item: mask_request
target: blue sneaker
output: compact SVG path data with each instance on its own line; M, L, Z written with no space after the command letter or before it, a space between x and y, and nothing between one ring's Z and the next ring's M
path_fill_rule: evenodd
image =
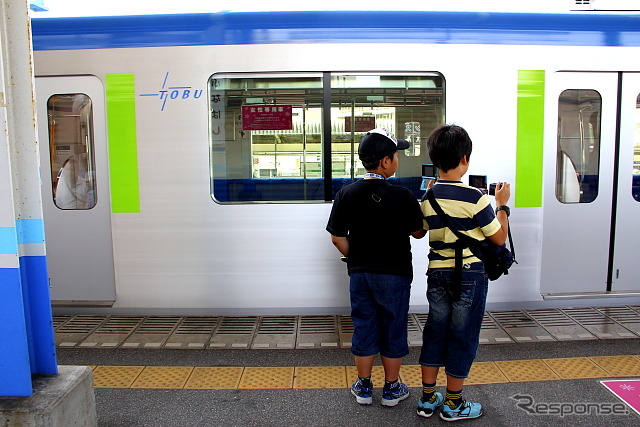
M383 406L392 407L397 405L401 401L405 399L409 396L409 389L405 384L401 382L397 382L394 388L389 388L391 389L384 388L381 403Z
M373 384L369 387L365 387L362 385L362 381L359 379L352 384L351 392L356 398L357 403L364 405L372 405L372 396Z
M426 403L419 399L417 409L417 414L422 417L430 418L439 407L441 407L444 401L444 397L442 393L436 391L434 394L435 400L432 397L433 403L426 402Z
M466 419L472 419L477 418L483 415L482 405L479 403L474 403L468 402L463 400L459 407L452 409L447 405L443 405L440 412L440 416L442 420L449 421L454 421Z

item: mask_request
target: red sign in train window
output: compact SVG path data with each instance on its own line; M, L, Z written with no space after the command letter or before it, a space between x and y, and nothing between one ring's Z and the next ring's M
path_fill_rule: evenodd
M367 132L375 128L375 117L371 116L366 116L362 117L353 117L355 125L355 132ZM351 132L351 123L352 117L345 117L345 132Z
M292 105L246 105L242 107L242 126L243 130L290 130L293 128L292 123Z

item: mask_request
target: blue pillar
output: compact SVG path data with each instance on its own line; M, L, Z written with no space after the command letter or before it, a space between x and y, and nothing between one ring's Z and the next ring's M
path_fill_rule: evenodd
M17 236L15 227L0 227L0 367L0 395L21 396L28 396L32 395L31 374L22 288L17 252ZM6 201L4 191L0 191L3 208ZM0 183L4 184L5 173L0 179Z
M57 374L57 367L46 259L36 120L32 53L27 0L0 0L0 44L1 50L0 91L4 96L0 101L0 396L29 396L33 394L31 379L32 374Z

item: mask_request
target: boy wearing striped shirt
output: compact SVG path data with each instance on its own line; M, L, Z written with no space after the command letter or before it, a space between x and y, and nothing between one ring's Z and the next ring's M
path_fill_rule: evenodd
M427 297L429 304L429 315L423 331L423 343L419 360L422 372L423 394L418 403L417 415L429 418L439 407L441 419L453 421L480 417L483 413L481 403L466 402L462 397L464 381L476 356L488 289L488 279L481 261L467 248L462 252L462 278L459 284L454 284L455 250L449 247L457 238L435 211L426 197L420 205L424 216L424 228L429 231L430 250L427 277ZM461 232L479 240L486 238L498 245L504 244L508 233L508 209L506 205L510 196L510 185L504 181L497 184L495 195L497 209L495 214L487 195L476 188L463 184L461 180L468 170L472 146L471 140L464 128L454 125L445 125L436 129L430 136L427 143L430 159L439 171L439 177L431 189L438 203L449 218L451 225ZM445 396L435 390L438 369L443 366L447 375L447 387Z

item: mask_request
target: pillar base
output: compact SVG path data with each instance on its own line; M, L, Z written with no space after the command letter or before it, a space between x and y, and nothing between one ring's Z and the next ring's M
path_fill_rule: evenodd
M58 366L59 371L58 375L35 375L33 379L33 395L28 397L0 397L0 426L48 427L97 426L97 417L91 368L84 366Z

